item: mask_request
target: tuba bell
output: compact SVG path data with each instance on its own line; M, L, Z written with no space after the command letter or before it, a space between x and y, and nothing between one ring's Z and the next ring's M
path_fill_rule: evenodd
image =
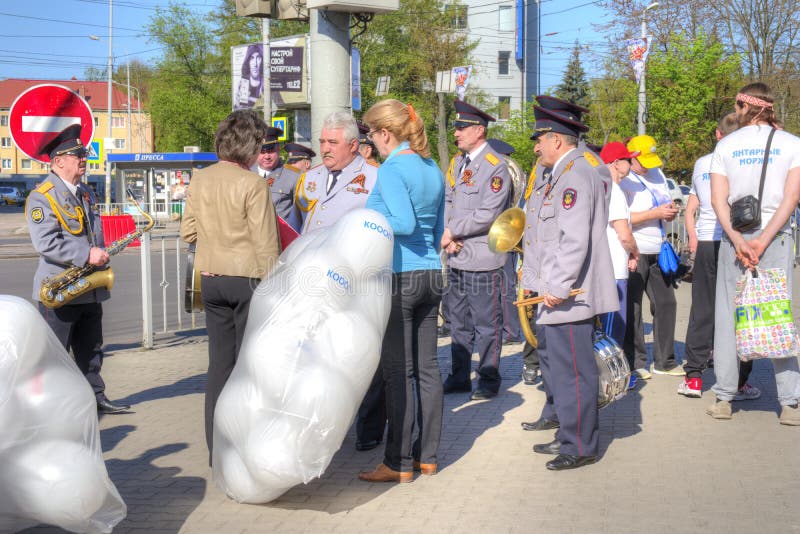
M491 250L498 254L509 252L518 252L522 255L522 250L519 245L525 229L525 213L521 208L513 207L501 213L491 226L488 236L488 245ZM534 310L532 305L524 304L519 304L517 308L520 320L521 329L527 342L535 349L539 344L530 326L530 321L533 317ZM524 291L520 285L521 267L518 271L517 300L524 300Z

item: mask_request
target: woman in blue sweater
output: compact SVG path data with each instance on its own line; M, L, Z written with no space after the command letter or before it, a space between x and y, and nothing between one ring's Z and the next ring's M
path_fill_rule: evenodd
M383 462L373 471L359 474L360 479L372 482L411 482L414 469L431 476L437 472L437 456L442 424L442 387L437 358L437 315L443 283L438 248L443 232L444 202L444 179L436 163L432 160L423 122L411 106L389 98L377 103L364 115L363 120L370 128L369 136L385 161L378 170L378 180L366 204L386 217L395 235L391 314L384 338L381 358L386 386L389 430ZM418 425L418 438L412 443L414 425Z

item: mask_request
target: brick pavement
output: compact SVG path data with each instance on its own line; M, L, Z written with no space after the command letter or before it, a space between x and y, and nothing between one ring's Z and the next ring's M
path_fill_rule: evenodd
M736 404L732 421L714 421L703 412L712 399L713 374L706 372L703 399L688 399L675 394L679 378L658 375L620 401L601 411L601 462L578 470L554 473L544 469L548 458L531 452L532 444L551 440L552 432L523 432L519 422L536 419L543 401L543 392L519 381L521 345L504 346L502 363L503 387L501 396L489 402L469 402L466 393L446 396L439 474L404 485L369 484L359 481L356 475L381 461L381 449L356 453L352 428L324 476L265 505L240 505L228 499L211 483L203 434L203 393L207 344L204 337L150 351L118 351L108 358L103 371L112 397L135 404L135 413L102 418L101 438L110 475L128 506L128 516L114 531L120 533L405 532L634 533L725 533L751 532L800 533L797 501L800 494L800 429L778 425L778 405L769 362L756 362L752 382L765 392L760 400ZM688 286L679 289L678 355L682 357L682 340L688 313ZM449 367L449 339L439 340L442 372ZM28 532L53 532L57 529L39 527Z

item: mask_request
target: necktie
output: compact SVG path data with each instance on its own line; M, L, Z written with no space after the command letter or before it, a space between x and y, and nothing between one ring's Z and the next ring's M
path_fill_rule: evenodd
M469 155L466 155L459 172L459 177L463 176L464 171L469 165L471 161Z
M328 181L326 190L326 194L329 194L332 189L335 185L337 181L338 177L342 170L337 171L333 171L329 172Z

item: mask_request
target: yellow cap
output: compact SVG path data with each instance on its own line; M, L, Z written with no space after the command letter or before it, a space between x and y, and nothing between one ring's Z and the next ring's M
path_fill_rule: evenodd
M627 145L627 149L631 152L637 152L641 153L636 158L642 166L649 169L663 166L663 162L656 152L657 150L655 138L647 135L639 135L630 139Z

